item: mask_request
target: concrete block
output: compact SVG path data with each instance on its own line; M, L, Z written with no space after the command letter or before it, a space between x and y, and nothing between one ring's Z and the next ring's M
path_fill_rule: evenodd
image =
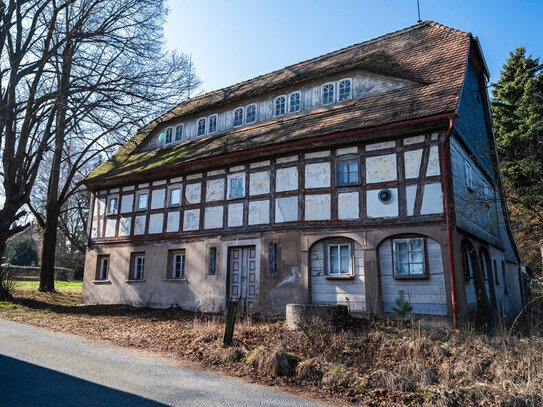
M347 323L349 311L347 305L333 304L287 304L286 309L286 327L290 330L297 330L301 328L315 324L324 324L335 329L340 329Z

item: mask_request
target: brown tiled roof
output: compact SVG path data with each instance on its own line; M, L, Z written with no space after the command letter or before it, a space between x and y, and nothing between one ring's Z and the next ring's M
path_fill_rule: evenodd
M433 22L424 22L414 26L368 41L358 44L216 91L206 94L183 103L152 122L141 130L110 159L99 167L85 179L85 183L100 184L99 180L161 168L206 157L228 154L249 149L327 134L374 127L455 112L458 104L465 72L471 38L471 34L449 28ZM353 68L409 79L419 84L363 98L346 104L243 128L210 138L199 140L165 149L143 152L137 152L137 148L158 125L174 118L227 103L320 76Z

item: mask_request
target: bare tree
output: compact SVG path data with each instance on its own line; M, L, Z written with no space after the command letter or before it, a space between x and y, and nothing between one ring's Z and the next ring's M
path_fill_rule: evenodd
M80 0L72 2L63 12L57 36L66 40L54 59L58 87L55 101L54 146L49 159L43 162L48 175L44 210L33 203L29 206L44 230L40 284L40 291L54 291L55 248L57 244L57 232L59 225L65 238L78 245L67 221L81 220L80 212L73 216L65 212L72 210L69 200L80 192L77 182L87 175L98 157L106 155L126 140L126 136L154 116L176 105L198 86L190 61L183 55L163 51L163 27L166 11L162 1L120 0Z

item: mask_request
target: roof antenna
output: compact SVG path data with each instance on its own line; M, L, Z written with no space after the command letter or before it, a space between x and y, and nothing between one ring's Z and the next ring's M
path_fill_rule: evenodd
M420 7L419 0L417 0L417 5L418 15L418 19L417 23L421 23L422 22L420 14Z

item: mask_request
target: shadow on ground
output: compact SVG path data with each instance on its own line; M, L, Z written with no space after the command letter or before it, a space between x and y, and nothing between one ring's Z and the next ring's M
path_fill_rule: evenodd
M79 406L87 405L98 406L127 406L158 407L165 406L164 404L129 393L117 390L72 376L6 356L0 355L0 398L0 406Z

